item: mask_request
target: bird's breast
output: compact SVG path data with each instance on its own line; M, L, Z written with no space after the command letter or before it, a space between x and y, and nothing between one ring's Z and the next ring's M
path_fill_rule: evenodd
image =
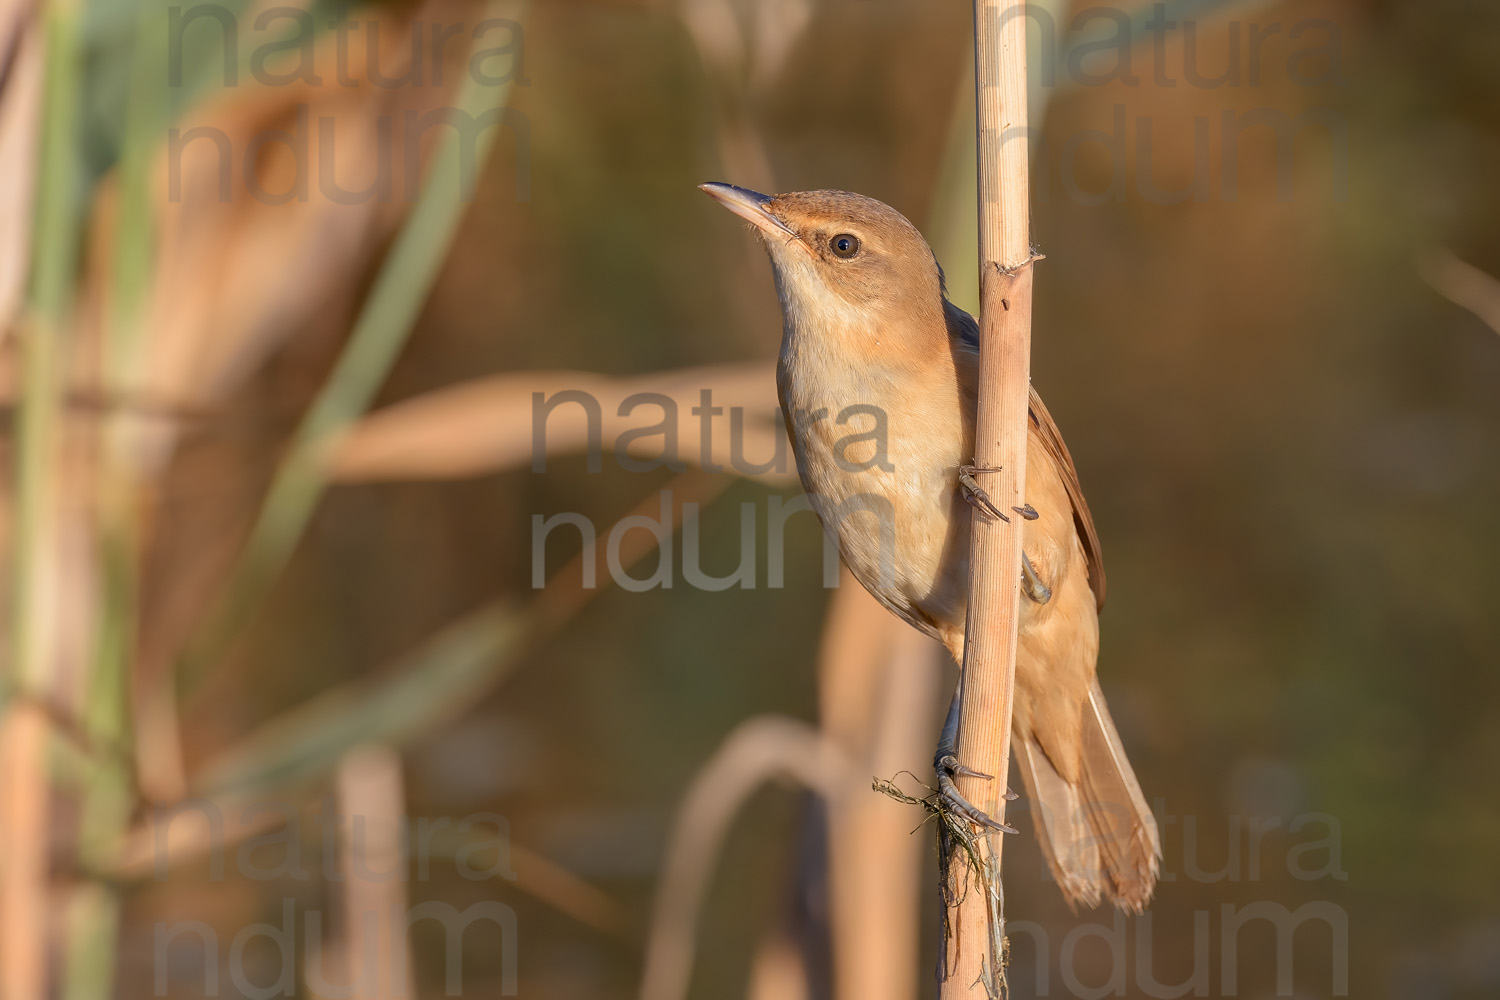
M878 598L908 618L912 608L949 600L939 594L952 589L952 577L963 572L949 555L956 527L967 535L967 508L955 503L957 467L964 461L968 435L954 380L902 369L875 363L854 364L841 357L821 357L804 349L783 352L778 377L781 400L792 434L800 478L813 507L855 576Z

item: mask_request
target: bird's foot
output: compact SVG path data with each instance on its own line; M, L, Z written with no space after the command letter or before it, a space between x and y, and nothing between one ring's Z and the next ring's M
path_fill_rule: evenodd
M1022 589L1029 599L1040 605L1045 604L1052 598L1052 592L1043 582L1023 550L1022 557Z
M940 808L971 824L1009 833L1018 833L1017 829L994 819L974 805L959 792L952 777L960 775L993 780L993 776L968 768L958 760L951 747L940 742L934 762L938 786L937 796ZM1004 794L1005 801L1014 801L1017 797L1015 793L1007 789Z
M1009 517L1001 511L974 477L976 473L1000 471L968 464L958 467L958 478L959 488L964 498L969 504L988 516L1009 522ZM1023 551L1022 557L1023 561L1022 589L1035 604L1046 604L1052 597L1051 589L1045 585ZM1010 508L1028 522L1037 520L1041 515L1028 503L1023 506Z
M971 464L958 467L958 481L960 491L963 497L972 507L993 518L1009 522L1009 518L992 500L986 491L980 486L975 478L976 473L995 472L999 469L984 469Z
M958 480L960 489L965 500L971 505L992 517L1009 522L1009 517L999 509L985 490L980 486L975 478L975 474L1001 471L997 469L984 468L971 464L966 464L958 467ZM1010 509L1028 521L1036 521L1041 515L1028 503L1022 506L1014 506Z

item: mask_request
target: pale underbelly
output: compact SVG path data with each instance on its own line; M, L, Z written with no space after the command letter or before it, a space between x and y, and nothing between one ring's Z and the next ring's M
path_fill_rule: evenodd
M959 461L919 466L909 458L902 475L903 462L893 457L894 471L871 469L853 471L836 461L831 452L813 447L798 447L799 472L813 508L853 575L884 605L923 630L947 640L952 632L962 633L967 599L971 507L961 498L956 480ZM1038 520L1021 522L1023 548L1044 582L1051 586L1061 583L1075 560L1081 563L1069 499L1034 437L1029 448L1027 497L1041 515ZM1051 617L1022 602L1022 628L1032 623L1029 619Z

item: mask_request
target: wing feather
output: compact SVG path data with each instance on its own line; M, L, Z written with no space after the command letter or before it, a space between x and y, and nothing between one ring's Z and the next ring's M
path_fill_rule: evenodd
M1097 610L1102 610L1105 601L1106 583L1100 544L1091 513L1086 502L1074 463L1060 432L1037 391L1033 386L1030 390L1029 402L1031 426L1058 470L1072 505L1074 518L1086 558L1090 587L1094 594ZM976 390L979 333L976 321L967 312L944 299L944 308L949 334L955 350L960 355L961 381L967 394Z
M1090 585L1096 599L1096 609L1103 610L1106 594L1106 583L1100 544L1090 510L1085 499L1075 466L1061 434L1037 391L1033 385L1029 399L1031 424L1059 472L1071 502L1075 521L1086 558Z

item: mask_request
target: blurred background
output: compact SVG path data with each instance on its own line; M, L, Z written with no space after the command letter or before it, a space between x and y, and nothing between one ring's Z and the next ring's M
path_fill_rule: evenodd
M927 233L960 305L976 304L970 7L956 0L692 0L268 4L21 0L0 17L0 354L4 669L0 700L0 993L6 1000L228 996L930 998L941 926L933 829L922 810L871 790L877 776L920 798L955 667L836 574L779 447L772 372L781 323L764 253L695 183L720 179L767 191L844 187L888 201ZM1110 580L1099 671L1126 746L1164 827L1164 881L1146 917L1070 912L1047 877L1021 800L1005 855L1012 997L1338 996L1443 1000L1500 996L1500 528L1500 6L1456 0L1153 3L1103 7L1033 3L1033 238L1040 248L1032 377L1066 435L1097 521Z

